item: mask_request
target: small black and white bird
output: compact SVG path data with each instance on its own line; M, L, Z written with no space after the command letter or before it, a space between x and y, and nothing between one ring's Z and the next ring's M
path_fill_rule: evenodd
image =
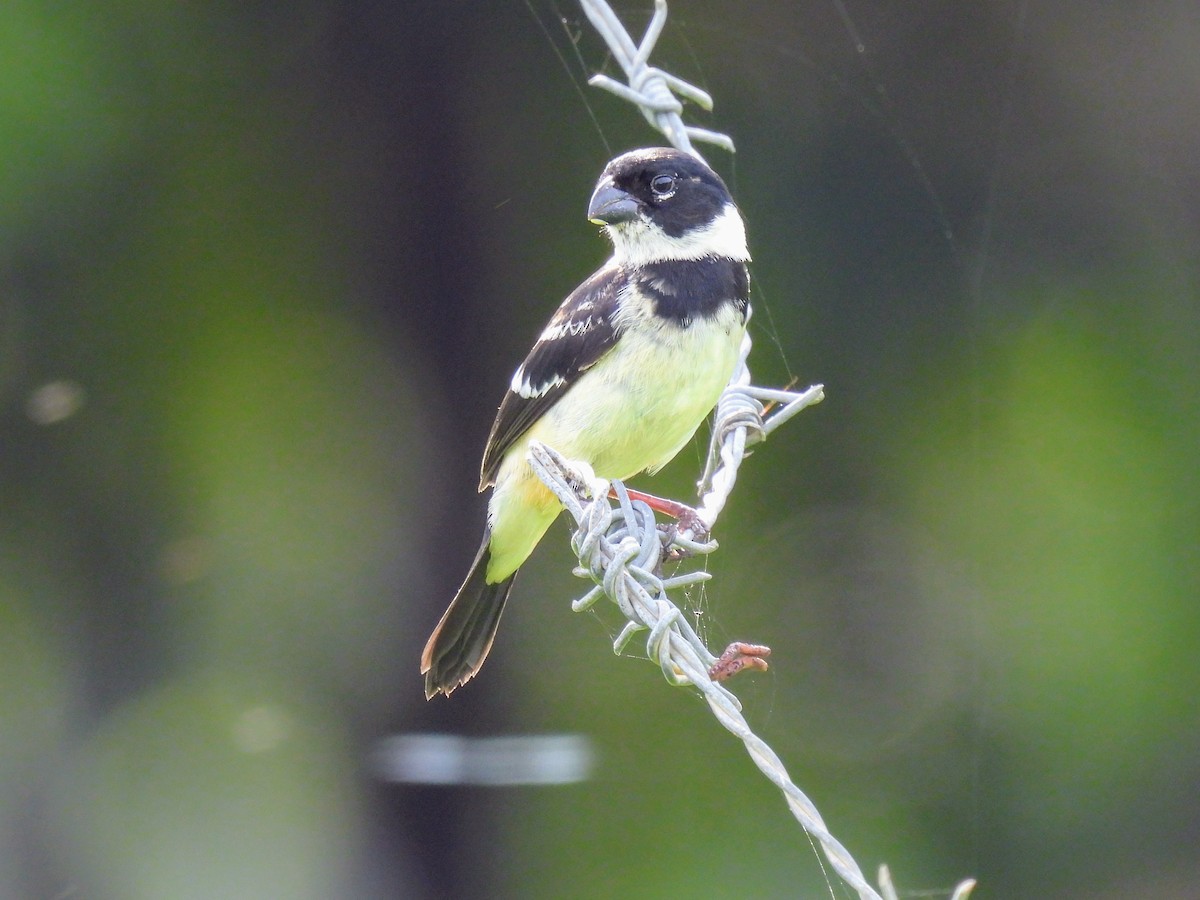
M680 451L716 404L735 367L749 312L748 252L743 221L722 179L698 158L675 149L653 148L625 153L608 163L592 195L587 219L603 226L615 249L611 259L566 298L514 374L492 428L483 457L479 490L492 486L484 540L467 577L426 644L421 663L426 695L449 694L476 674L488 654L516 574L562 508L527 462L530 440L539 440L570 459L587 462L600 478L623 480L642 471L656 472Z

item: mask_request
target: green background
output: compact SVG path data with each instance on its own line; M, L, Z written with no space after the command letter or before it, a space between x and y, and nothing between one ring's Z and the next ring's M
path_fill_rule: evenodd
M658 142L636 111L582 84L590 70L615 71L587 22L571 3L15 3L0 36L0 898L830 896L820 862L778 795L692 693L668 687L652 664L611 654L612 615L575 616L566 526L557 527L522 576L487 669L449 701L425 702L416 668L421 645L474 555L484 511L474 487L483 440L511 371L559 299L605 257L604 243L582 213L598 172L615 152ZM721 521L709 590L686 598L713 647L744 638L772 646L772 670L734 682L751 720L867 871L887 861L902 888L940 891L975 875L979 897L1195 897L1200 890L1200 416L1200 21L1192 3L677 2L655 62L710 89L717 111L688 117L733 135L739 152L706 151L745 211L753 255L756 382L824 382L828 397L755 452ZM386 735L583 734L596 755L591 779L563 787L445 788L383 783L369 759ZM688 498L704 451L701 439L646 489ZM621 7L640 28L650 3Z

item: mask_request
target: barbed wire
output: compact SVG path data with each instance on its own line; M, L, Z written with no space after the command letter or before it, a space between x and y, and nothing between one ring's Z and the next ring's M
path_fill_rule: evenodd
M746 665L764 669L768 648L735 643L720 658L711 653L666 592L709 580L709 573L697 570L664 579L661 566L667 555L703 555L715 551L717 543L707 538L729 497L746 452L803 409L824 399L822 384L799 392L753 387L747 361L753 343L748 334L743 339L735 372L718 402L704 471L697 485L700 502L695 511L706 540L699 540L687 529L659 528L649 504L630 495L621 482L599 479L587 464L565 459L552 448L535 441L530 448L530 465L577 523L571 545L580 563L574 574L592 579L595 586L571 605L574 611L584 611L606 596L616 604L628 621L612 645L619 655L638 632L647 631L646 651L672 685L692 685L702 693L720 724L742 741L755 764L781 791L794 816L819 845L837 874L865 900L896 900L896 891L886 866L878 871L882 894L869 884L849 851L829 831L814 803L794 784L776 753L754 733L742 714L740 701L719 681ZM580 0L586 14L630 80L628 86L600 74L588 82L635 104L650 123L678 149L698 155L690 140L711 142L733 152L733 141L726 135L684 125L675 92L709 110L713 101L706 92L647 63L667 20L667 0L655 0L654 15L640 44L636 44L605 0ZM976 882L967 879L956 887L950 900L966 900Z
M628 86L604 74L596 74L589 79L589 84L607 91L636 105L648 122L663 134L674 147L703 159L691 144L692 139L713 144L734 152L733 140L727 135L702 128L685 125L681 116L683 108L675 93L691 101L709 112L713 107L712 98L707 92L675 76L649 65L648 60L666 23L667 15L667 0L655 0L655 11L640 44L636 44L605 0L580 0L585 13L610 50L627 77Z

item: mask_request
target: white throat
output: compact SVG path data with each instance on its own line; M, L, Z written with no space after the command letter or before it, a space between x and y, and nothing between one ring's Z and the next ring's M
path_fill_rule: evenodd
M742 261L749 261L744 224L735 205L728 203L709 226L675 237L668 236L658 228L641 219L606 228L614 247L613 261L620 265L636 266L675 260L694 260L709 256L726 257Z

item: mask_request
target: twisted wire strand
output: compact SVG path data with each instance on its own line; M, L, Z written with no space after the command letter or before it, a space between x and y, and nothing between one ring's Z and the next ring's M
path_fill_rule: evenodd
M605 90L635 105L650 124L662 133L674 147L702 158L692 145L693 140L714 144L730 152L734 150L733 140L727 135L706 129L685 125L681 115L683 107L676 94L689 100L706 110L712 110L712 97L700 88L647 63L666 22L667 14L666 0L655 0L655 11L640 44L636 44L609 5L605 0L580 0L585 14L609 47L616 61L626 75L628 86L606 75L596 74L588 81L591 85Z
M540 479L550 488L578 525L571 541L580 563L574 574L592 579L596 586L572 604L575 611L587 610L603 596L609 597L629 620L612 645L620 655L635 634L647 630L646 656L658 663L668 682L678 686L691 685L701 691L719 723L742 742L755 765L781 792L794 817L821 847L832 868L864 900L897 900L887 868L880 869L881 894L869 884L850 852L832 835L812 800L792 781L778 754L749 727L737 696L710 677L709 670L716 660L676 605L667 597L668 590L708 580L709 573L697 571L665 579L657 573L668 546L703 555L717 549L716 541L699 542L658 530L652 509L643 501L631 499L622 482L599 479L586 464L569 461L545 444L532 442L529 461ZM966 900L975 882L967 879L956 887L951 900ZM811 394L812 389L794 396L798 402ZM616 509L608 499L610 489L616 496ZM753 433L766 433L760 425Z
M574 574L591 579L595 586L571 605L576 612L586 610L607 595L629 620L612 645L619 655L638 632L648 631L646 650L672 685L692 685L703 693L719 723L743 742L753 762L780 790L794 816L819 845L837 874L865 900L896 900L896 892L885 866L879 873L883 897L867 881L851 854L830 832L812 801L792 782L780 758L749 728L736 695L710 677L709 670L716 660L666 591L708 580L709 574L700 570L664 579L659 573L668 547L694 556L710 553L718 547L714 540L698 541L687 530L660 531L648 504L631 498L621 482L600 480L586 463L569 461L548 446L535 441L530 446L530 465L578 524L571 545L580 562ZM679 95L710 111L713 99L703 90L648 64L649 58L667 20L667 0L655 0L655 11L640 44L636 44L605 0L580 0L583 10L627 76L628 87L601 73L588 82L636 105L648 122L662 133L674 147L702 158L690 141L704 141L734 152L733 140L727 135L683 124ZM822 384L800 392L753 387L747 361L753 343L746 333L735 370L716 407L712 435L704 471L697 485L700 498L697 514L709 534L727 502L748 448L763 440L800 411L824 399ZM966 900L975 882L968 879L957 886L951 900ZM617 498L615 509L608 499L610 488ZM766 403L776 404L766 415Z
M752 343L748 333L743 339L734 373L717 404L712 436L703 475L697 485L700 501L696 511L710 533L733 490L739 468L748 448L759 442L803 409L824 400L824 385L814 385L802 392L759 388L752 385L747 361ZM764 401L776 403L777 407L764 419Z
M709 668L717 658L708 650L680 610L667 598L667 589L707 578L707 573L692 573L681 578L664 579L657 574L666 546L681 546L658 529L652 511L644 502L631 500L621 483L596 478L589 468L569 461L546 445L533 441L529 460L540 479L553 491L578 525L571 543L581 562L577 573L591 578L597 585L572 606L576 611L590 608L603 594L611 598L629 621L613 645L619 654L636 632L648 631L646 651L673 685L692 685L701 691L720 724L743 742L753 762L783 793L789 808L805 830L819 843L832 867L863 898L882 900L845 847L833 837L812 801L793 783L779 757L747 724L736 696L709 677ZM688 542L688 546L706 554L716 548L715 542ZM615 510L607 497L610 486L618 498Z

